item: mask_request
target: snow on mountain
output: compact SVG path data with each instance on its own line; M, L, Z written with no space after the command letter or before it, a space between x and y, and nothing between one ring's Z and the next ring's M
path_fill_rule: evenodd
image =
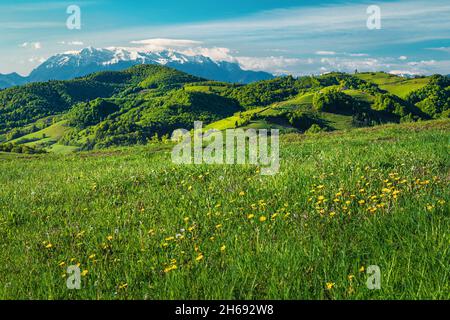
M100 49L89 47L80 51L58 54L51 57L31 72L30 76L19 79L12 79L12 76L0 75L0 88L32 82L36 82L52 80L67 80L101 71L120 71L135 65L142 64L158 64L168 66L190 74L212 80L241 83L248 83L261 80L273 79L273 75L265 72L259 72L243 70L238 63L234 63L222 61L215 61L208 57L198 55L194 56L186 55L179 52L169 50L155 51L137 51L132 49L122 48L104 48Z

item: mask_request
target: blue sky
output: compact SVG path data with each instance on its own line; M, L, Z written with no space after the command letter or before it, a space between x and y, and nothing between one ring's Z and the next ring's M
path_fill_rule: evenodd
M357 1L247 0L202 0L196 1L174 0L165 1L143 0L124 1L110 0L60 1L38 0L1 0L0 5L0 48L2 55L0 62L0 73L18 72L25 75L47 58L56 53L79 50L86 46L101 47L125 47L134 50L151 50L170 49L189 54L203 54L218 60L236 61L245 69L269 71L278 74L289 74L299 75L332 71L353 71L357 69L364 71L382 70L397 73L450 73L450 2L446 0ZM66 27L67 7L74 4L81 8L81 30L70 30ZM366 23L369 16L366 11L369 5L378 5L381 9L381 30L369 30Z

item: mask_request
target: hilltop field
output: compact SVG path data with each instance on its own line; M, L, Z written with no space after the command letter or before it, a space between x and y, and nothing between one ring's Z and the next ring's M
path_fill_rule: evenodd
M0 153L0 299L450 299L450 270L449 153L450 121L446 119L360 128L354 128L347 115L328 112L322 118L338 130L300 134L298 127L282 136L280 174L273 176L261 176L256 166L192 166L174 165L170 160L171 145L160 141L132 147L116 147L76 153L67 152L68 145L53 143L63 136L61 131L73 118L57 119L23 139L41 141L54 150L65 149L63 153L32 154ZM291 105L310 105L307 93L286 102L261 106L257 113L270 114ZM67 266L78 265L82 273L81 290L67 290ZM380 266L381 274L381 290L368 290L366 269L372 265ZM246 126L260 126L274 118L253 118ZM349 96L371 98L353 89L345 89ZM217 120L221 129L236 120ZM410 90L424 84L418 83L403 89ZM84 138L80 128L76 140ZM198 92L201 88L196 86L189 89Z

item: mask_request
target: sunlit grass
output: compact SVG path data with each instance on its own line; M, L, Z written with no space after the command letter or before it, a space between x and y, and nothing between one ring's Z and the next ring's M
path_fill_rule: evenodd
M281 172L274 177L263 177L256 166L176 166L171 163L167 144L67 155L42 155L36 156L0 154L0 298L37 299L402 299L450 299L450 240L449 193L448 182L450 165L448 155L450 122L446 120L408 125L389 126L308 136L292 134L283 137L281 149ZM66 288L66 266L77 264L83 273L82 290L72 292ZM370 265L378 265L382 272L382 290L367 290L365 269Z

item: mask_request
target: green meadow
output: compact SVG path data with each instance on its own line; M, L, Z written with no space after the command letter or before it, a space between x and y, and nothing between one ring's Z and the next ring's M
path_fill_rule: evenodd
M175 165L170 160L171 145L157 142L131 147L119 147L75 153L21 154L0 152L0 299L365 299L450 299L450 268L449 153L450 121L445 119L356 129L346 125L342 115L328 114L330 120L343 130L313 134L286 133L281 139L281 170L276 176L261 176L259 167L248 165ZM81 290L69 290L66 285L68 266L78 265L82 273ZM366 284L368 266L378 266L381 271L381 290L369 290ZM61 132L58 123L27 138L57 139ZM227 121L222 119L221 128L227 127Z

